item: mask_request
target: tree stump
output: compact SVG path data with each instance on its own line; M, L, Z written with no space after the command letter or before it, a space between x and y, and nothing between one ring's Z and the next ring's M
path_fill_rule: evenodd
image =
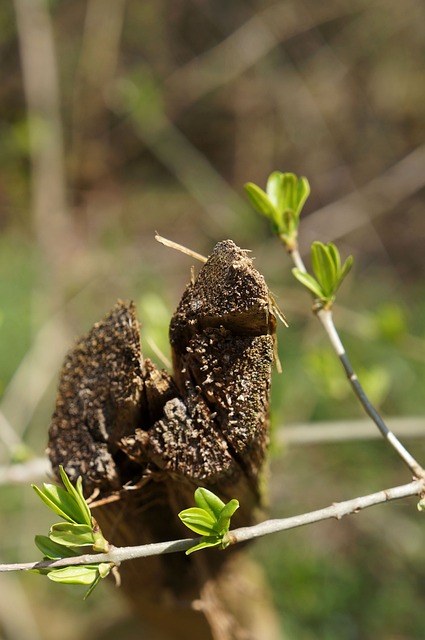
M61 464L73 483L82 475L85 495L96 495L94 514L108 540L116 546L141 544L187 537L188 532L177 516L179 511L193 505L193 492L200 485L213 491L225 501L237 497L241 506L232 519L232 527L253 524L263 506L262 490L268 441L270 381L275 349L275 317L267 285L245 253L230 240L218 243L206 263L187 287L169 326L174 372L172 376L141 356L139 328L134 305L119 301L106 318L95 324L67 355L61 373L56 404L49 432L49 457L56 472ZM199 640L269 640L280 637L257 574L237 548L223 552L214 549L187 555L172 554L125 562L120 568L123 590L142 619L149 625L154 640L178 640L190 637Z

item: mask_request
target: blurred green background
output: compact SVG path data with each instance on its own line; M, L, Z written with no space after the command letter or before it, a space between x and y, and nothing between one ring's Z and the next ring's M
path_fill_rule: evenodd
M72 340L105 315L118 297L135 299L140 313L144 354L152 356L151 340L167 355L167 323L190 276L191 259L155 243L155 231L206 255L224 237L251 251L291 326L279 328L279 351L284 373L274 377L272 419L274 431L270 499L272 515L291 515L409 481L409 472L368 426L311 311L309 298L291 276L291 264L266 222L251 210L243 196L243 184L250 180L263 186L271 170L291 171L308 177L313 191L302 216L301 247L307 259L312 240L336 241L343 256L354 254L356 267L341 289L334 316L363 385L385 415L397 421L413 454L424 462L425 292L425 4L420 0L280 0L146 0L14 0L0 5L0 464L19 458L23 444L43 456L60 363ZM282 623L282 636L291 640L418 640L424 637L425 558L422 521L413 499L382 506L346 519L274 535L253 545L250 552L263 564ZM33 575L0 574L0 638L5 640L99 638L140 638L142 633L114 588L103 585L83 604L81 593ZM0 561L36 560L33 535L46 532L51 521L27 483L22 486L0 485ZM310 440L301 444L299 425L309 425ZM336 421L329 441L324 442L324 427Z

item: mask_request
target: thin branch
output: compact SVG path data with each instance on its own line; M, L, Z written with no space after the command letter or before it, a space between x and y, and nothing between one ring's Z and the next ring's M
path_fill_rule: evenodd
M350 193L312 213L303 223L303 237L302 246L307 247L313 241L324 236L329 237L328 230L332 230L332 240L335 241L370 224L375 219L385 214L405 200L425 187L425 173L423 169L425 161L425 145L421 145L408 154L387 170L357 190Z
M297 246L296 248L294 248L289 252L291 256L296 268L297 268L302 272L306 274L307 270L300 254Z
M406 449L386 424L371 402L363 388L352 366L333 321L332 311L330 309L320 308L314 311L321 322L340 361L344 369L355 394L366 412L371 418L382 434L402 459L412 472L416 478L425 478L425 470ZM304 272L307 271L297 247L290 252L290 254L297 268Z
M380 431L394 449L403 460L417 478L425 478L425 471L422 467L401 443L392 431L388 427L378 412L372 404L364 390L352 366L335 327L333 320L331 309L320 309L317 314L338 356L356 396L359 400L367 414L369 415Z
M230 544L235 544L278 532L299 527L333 518L339 520L343 517L375 505L417 495L422 495L425 490L425 481L420 478L409 483L364 496L333 504L328 507L304 514L281 519L271 519L253 526L235 529L227 534L227 539ZM199 542L199 539L185 539L137 546L112 548L108 553L96 554L86 554L79 556L52 561L6 564L0 565L0 572L23 571L46 568L53 569L67 566L108 562L116 564L137 558L185 551Z
M335 503L328 507L300 515L282 519L269 520L250 527L240 528L229 533L232 543L237 543L242 542L273 533L303 526L325 520L334 518L340 520L345 516L357 513L364 509L375 505L416 495L421 495L425 488L425 483L423 479L417 479L410 483L338 503Z

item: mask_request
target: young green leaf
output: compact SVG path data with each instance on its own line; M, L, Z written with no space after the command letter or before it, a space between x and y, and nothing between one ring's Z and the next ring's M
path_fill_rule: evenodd
M99 582L109 574L113 567L113 563L101 563L92 565L71 566L58 569L43 569L31 571L35 573L45 573L49 579L55 582L66 584L84 585L89 587L83 598L85 599L91 594Z
M311 252L312 267L316 278L296 268L292 270L294 275L305 287L309 289L322 305L328 307L332 305L337 290L353 265L353 259L350 255L341 267L340 255L337 247L332 243L324 244L317 241L312 243Z
M323 293L322 289L320 285L314 277L307 273L297 268L293 268L292 271L293 274L297 280L312 292L315 297L319 298L323 298Z
M71 483L64 469L60 466L60 473L65 489L47 484L41 489L33 485L34 490L48 507L66 521L55 524L50 528L49 536L36 536L35 541L37 546L42 552L45 558L54 560L75 556L78 552L73 550L86 546L92 546L94 551L107 552L110 546L93 517L83 494L81 477L78 477L75 488ZM113 565L112 563L101 563L92 565L70 566L59 569L39 568L32 571L46 575L53 581L71 584L79 584L90 585L85 598L91 593L100 580L108 575Z
M198 487L195 492L194 495L195 502L198 507L210 513L213 518L217 519L225 505L225 503L217 496L212 492L202 487Z
M94 538L92 529L93 528L85 524L79 524L63 522L64 523L53 524L49 533L49 537L52 541L64 546L69 547L92 546L94 543Z
M70 548L57 543L52 541L49 537L42 535L35 535L35 543L38 548L43 554L46 559L52 560L56 560L61 559L65 557L73 557L79 553Z
M343 265L340 271L339 281L338 286L340 285L345 278L351 269L354 263L354 259L352 255L348 256Z
M230 520L235 512L239 507L239 503L237 499L232 499L225 505L221 512L217 521L217 526L218 532L222 535L228 532L230 524Z
M295 209L298 219L300 215L305 203L309 196L311 191L310 186L308 181L306 177L301 177L297 179L296 194L296 209Z
M332 296L337 282L337 273L332 255L327 245L317 241L312 243L311 252L311 257L313 270L316 277L322 288L325 298Z
M277 171L273 171L270 175L267 181L266 190L267 195L274 206L277 212L282 212L285 208L285 195L283 187L283 181L284 173Z
M56 569L49 570L47 575L50 580L65 584L70 584L91 585L98 575L98 569L97 565L80 565L76 566L72 566Z
M340 255L338 250L335 244L331 242L330 242L326 245L329 255L329 256L333 264L334 268L336 274L339 274L341 270L341 266Z
M55 513L69 522L78 523L80 516L80 511L73 498L68 492L63 489L52 484L45 483L41 489L35 485L31 485L37 494L46 505Z
M58 545L55 550L55 554L60 552L60 547L85 546L91 545L95 551L103 552L108 550L109 544L102 534L101 530L92 516L82 490L82 480L79 476L75 488L71 483L63 468L60 466L60 473L65 489L49 484L44 484L42 489L33 485L34 490L48 507L63 518L66 522L56 524L52 526L49 536L50 540ZM46 537L38 537L39 542L46 544Z
M226 504L217 496L212 492L199 486L194 495L197 506L181 511L178 515L182 522L193 531L203 536L200 542L185 553L188 554L204 548L221 545L223 549L227 545L223 543L223 537L228 532L231 518L239 506L239 502L235 499L231 500Z
M253 183L249 182L244 185L244 188L252 205L258 212L271 220L271 221L276 223L278 219L278 212L268 196L262 189Z
M288 172L281 174L280 186L281 190L281 212L287 210L292 211L297 222L297 224L303 207L310 193L310 187L306 178L302 177L298 178L294 173Z
M92 525L92 518L91 513L83 494L82 487L82 479L80 475L77 480L75 488L70 481L62 465L59 468L61 478L64 485L70 496L74 498L76 506L79 512L79 519L76 521L80 524L86 524L90 526Z
M100 581L108 576L112 569L113 565L112 563L101 563L97 565L98 573L93 582L85 594L83 599L86 600Z
M202 508L193 507L183 511L178 514L182 522L190 529L196 533L207 536L218 533L215 528L217 521L211 514Z
M297 181L297 177L294 173L287 172L282 175L281 184L281 188L283 193L282 197L283 205L282 210L285 209L290 210L296 213L297 205L296 191Z
M208 536L200 539L202 540L196 545L190 548L186 551L186 555L189 555L194 552L202 549L211 547L220 546L222 543L222 536Z
M252 182L245 185L245 190L252 205L256 210L270 219L272 223L273 230L281 238L288 250L292 251L296 247L299 219L300 214L310 192L308 180L304 177L298 178L294 173L274 171L268 178L265 192Z

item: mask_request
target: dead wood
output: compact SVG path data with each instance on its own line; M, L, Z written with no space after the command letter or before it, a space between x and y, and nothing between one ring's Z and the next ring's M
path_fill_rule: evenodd
M268 440L268 408L275 335L275 321L267 285L245 253L229 240L218 243L196 279L189 283L169 326L174 372L159 371L151 361L142 358L135 305L118 302L108 316L82 337L68 354L62 368L56 404L49 433L49 454L54 470L61 464L74 482L81 474L87 496L97 491L95 515L107 538L116 546L138 544L188 537L176 514L193 504L193 489L201 485L217 493L224 500L237 498L241 505L231 523L240 527L254 522L263 505L262 486ZM271 625L265 635L253 630L254 613L261 601L265 620L269 620L264 598L260 597L238 552L212 550L187 556L180 554L152 557L122 564L122 588L144 620L152 624L152 638L170 640L191 637L201 640L272 639Z

